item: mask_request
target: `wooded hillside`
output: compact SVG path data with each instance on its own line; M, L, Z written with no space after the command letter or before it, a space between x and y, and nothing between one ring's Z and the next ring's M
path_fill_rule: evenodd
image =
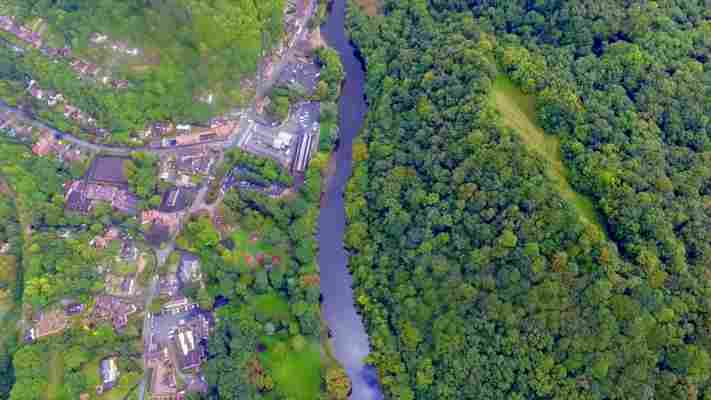
M711 397L711 307L708 280L711 263L711 103L711 22L703 1L667 1L651 3L608 1L457 1L385 0L382 16L351 15L352 32L367 61L367 92L371 109L364 143L356 146L356 169L348 191L349 243L358 301L365 316L374 349L372 360L379 369L388 399L694 399ZM604 231L595 229L547 171L553 165L529 146L493 98L494 82L505 75L527 94L535 95L538 128L560 139L564 174L579 195L590 197Z
M29 60L33 67L30 72L47 87L59 90L111 128L118 131L141 127L144 122L165 119L206 119L210 114L245 100L242 83L256 72L258 60L264 48L278 41L283 33L282 21L285 0L254 1L250 0L136 0L124 1L102 0L9 0L0 9L32 27L37 27L46 45L56 47L70 46L74 55L110 70L115 76L128 79L132 85L126 90L117 92L93 85L88 89L78 81L71 70L52 65L49 59ZM139 52L136 56L114 52L91 43L90 38L97 34L106 35L106 43L124 45ZM212 105L196 100L209 94L214 96Z

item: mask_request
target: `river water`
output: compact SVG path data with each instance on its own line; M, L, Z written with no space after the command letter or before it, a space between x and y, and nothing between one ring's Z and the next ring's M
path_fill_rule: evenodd
M370 350L369 340L361 319L355 308L352 287L352 278L347 267L347 254L343 246L344 233L346 222L344 203L344 190L352 170L352 145L353 139L361 129L367 110L367 106L364 97L364 74L363 65L350 42L345 31L345 14L346 0L334 0L326 23L320 28L327 44L338 51L346 74L339 106L339 116L340 138L338 147L333 157L335 164L335 172L328 182L321 206L318 237L320 249L318 258L321 269L321 288L323 299L323 311L324 317L332 333L332 343L335 356L345 369L352 382L351 400L381 400L383 396L380 390L375 369L363 362Z

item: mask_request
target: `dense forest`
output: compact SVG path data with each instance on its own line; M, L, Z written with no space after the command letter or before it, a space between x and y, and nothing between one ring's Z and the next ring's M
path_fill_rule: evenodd
M95 0L10 0L0 6L0 14L7 13L35 26L38 17L45 21L44 38L54 47L68 46L80 57L94 62L132 83L127 90L117 91L80 81L64 62L56 63L34 51L15 61L23 72L29 73L46 87L61 91L76 105L93 115L107 127L120 133L142 127L145 122L166 119L204 119L212 113L245 100L242 83L256 72L258 60L265 46L271 46L283 37L282 19L285 1L219 0L214 1L174 0L129 1ZM89 41L91 34L106 34L110 39L140 50L140 56L121 56L95 48ZM209 93L214 95L213 105L195 100ZM0 79L4 79L0 69Z
M711 253L711 26L708 6L703 0L646 2L604 1L386 0L374 18L352 8L349 25L367 63L367 95L371 109L362 142L355 145L355 172L348 188L349 245L358 303L364 313L373 348L370 361L377 367L388 399L711 399L711 307L708 282ZM590 199L600 226L582 216L581 207L565 195L549 170L553 166L536 150L495 100L497 83L508 78L535 100L534 123L559 142L564 176L579 196Z

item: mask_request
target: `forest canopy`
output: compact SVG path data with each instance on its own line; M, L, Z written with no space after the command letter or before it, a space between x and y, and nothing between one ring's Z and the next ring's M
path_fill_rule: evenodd
M356 146L356 167L348 191L348 238L357 299L364 314L374 350L371 359L378 368L387 398L409 399L650 399L711 398L711 314L708 280L711 257L711 119L711 52L709 12L703 1L623 2L615 1L498 1L384 0L380 16L368 17L352 8L350 27L367 63L367 95L371 107L364 142ZM563 175L580 196L588 196L605 232L585 223L577 206L564 197L548 170L554 166L535 151L500 105L491 101L497 82L508 79L535 100L533 124L560 143Z

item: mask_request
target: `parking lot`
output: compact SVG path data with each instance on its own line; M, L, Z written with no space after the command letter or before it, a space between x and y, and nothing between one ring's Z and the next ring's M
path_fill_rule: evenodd
M290 168L296 155L297 144L303 140L304 135L316 135L319 129L320 105L316 102L305 102L295 106L287 120L281 126L271 126L265 122L252 119L248 119L249 126L246 132L239 140L239 146L244 150L259 156L271 158L286 168Z
M152 339L152 343L166 344L170 342L177 326L178 326L181 320L186 321L191 315L193 311L186 311L174 314L166 313L152 316L150 324Z
M298 63L292 62L285 66L279 77L278 84L286 86L296 86L304 89L304 90L307 95L311 95L314 93L318 83L320 75L320 69L314 62L306 63Z

